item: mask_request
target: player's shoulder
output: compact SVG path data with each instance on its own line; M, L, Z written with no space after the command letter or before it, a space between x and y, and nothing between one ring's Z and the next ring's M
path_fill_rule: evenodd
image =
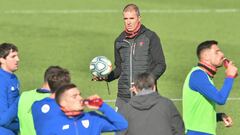
M32 89L34 90L27 90L22 92L21 95L22 96L29 96L33 94L34 93L36 93L36 89Z
M3 76L0 75L0 90L1 88L0 92L5 92L8 88L10 84L9 85L9 80Z
M196 75L196 77L207 76L207 75L204 71L200 69L198 69L194 70L191 74L191 77L195 77Z
M61 110L57 108L59 108L59 107L55 101L54 99L47 97L43 99L38 101L35 101L32 106L32 112L42 113L46 114L51 112L55 112L51 110L57 110L55 109Z
M23 91L20 96L19 104L24 105L22 106L26 106L24 104L27 102L25 101L30 102L35 102L33 101L32 101L34 96L33 97L34 94L33 93L35 92L35 88L34 90Z
M34 104L37 104L48 103L46 102L50 103L55 100L49 97L45 97L47 98L44 98L40 100L34 102Z
M86 112L85 115L100 115L95 111L89 111L91 112Z
M6 84L4 83L7 81L9 80L4 76L0 74L0 83Z
M34 102L32 106L32 108L38 108L43 106L47 107L47 106L51 107L49 106L54 106L55 104L55 100L51 98L47 97L45 98L44 98L40 100Z
M85 118L91 118L92 119L101 117L102 115L98 113L95 111L91 111L89 112L85 112L84 115Z

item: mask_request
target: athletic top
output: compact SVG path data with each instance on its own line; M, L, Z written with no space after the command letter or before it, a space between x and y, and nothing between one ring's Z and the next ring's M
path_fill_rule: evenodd
M21 135L36 135L35 131L34 126L32 115L31 107L32 107L33 102L40 100L46 97L50 96L50 90L42 89L33 89L35 90L31 90L23 92L20 97L18 108L18 115L20 127L20 131Z
M17 131L19 129L19 125L17 117L17 108L19 97L19 86L20 88L19 82L17 76L12 73L7 72L0 68L0 127L8 128L9 129L13 131Z
M128 125L127 121L125 120L123 116L122 116L116 112L109 106L105 103L103 103L101 107L98 110L104 114L102 115L94 111L90 112L84 112L78 116L76 117L69 117L65 115L62 111L59 111L60 109L56 102L55 103L51 101L47 104L46 102L41 105L43 106L37 106L42 109L38 109L34 111L36 111L38 115L33 114L34 118L37 116L38 118L34 120L36 129L40 129L39 128L38 126L42 126L41 130L37 130L37 135L51 135L55 134L60 135L81 135L79 134L88 135L99 135L102 133L100 132L120 131L126 129ZM41 121L41 122L45 124L40 125L38 120L40 117L38 116L42 116ZM36 105L35 103L32 108L32 112L34 108L35 109ZM53 106L59 108L53 108ZM49 105L49 107L45 106ZM42 117L45 115L46 117ZM48 117L50 119L45 118Z
M217 90L214 85L211 78L200 68L198 67L194 67L188 75L185 81L183 89L183 116L185 124L187 130L195 132L204 133L200 135L205 135L205 133L211 134L216 134L216 121L217 123L216 116L215 103L220 104L222 104L221 105L225 103L230 92L233 84L233 78L226 78L224 82L224 84L221 90Z

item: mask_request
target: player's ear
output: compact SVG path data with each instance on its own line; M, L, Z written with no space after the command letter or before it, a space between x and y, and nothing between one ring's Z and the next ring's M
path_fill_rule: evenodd
M131 91L132 92L136 94L138 93L138 92L137 88L138 87L134 86L130 89Z
M4 64L5 59L4 58L0 58L0 66L3 62Z
M59 105L65 108L66 108L67 104L65 101L66 100L61 100L59 103Z
M67 103L64 99L64 97L59 97L59 101L58 101L60 106L65 107L67 106Z
M152 88L153 91L156 91L156 85L153 85Z

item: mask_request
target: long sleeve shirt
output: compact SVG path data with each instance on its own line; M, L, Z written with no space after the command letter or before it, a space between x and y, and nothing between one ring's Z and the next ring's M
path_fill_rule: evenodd
M2 69L0 69L0 126L11 130L13 131L17 131L19 128L19 126L17 118L17 108L19 97L19 82L17 76L11 73L7 72Z

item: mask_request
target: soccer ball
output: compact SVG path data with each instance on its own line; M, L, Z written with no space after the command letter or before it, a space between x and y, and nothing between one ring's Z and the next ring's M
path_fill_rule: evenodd
M104 56L98 56L94 58L93 58L91 62L90 63L90 70L92 74L93 75L99 77L106 77L112 70L112 64L110 60Z

